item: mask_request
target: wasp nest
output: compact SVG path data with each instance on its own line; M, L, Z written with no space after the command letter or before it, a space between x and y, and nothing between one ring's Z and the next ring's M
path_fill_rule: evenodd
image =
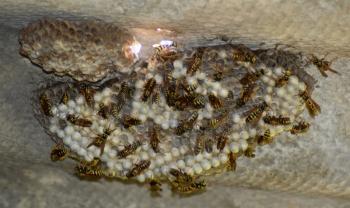
M252 50L242 45L225 44L225 45L184 49L180 50L173 45L159 45L152 57L129 69L129 74L120 75L98 87L78 84L67 84L58 91L53 88L41 93L40 100L41 111L48 119L46 124L50 133L58 143L52 151L52 160L60 160L69 157L79 161L75 170L78 175L84 177L112 177L127 180L137 180L141 182L150 182L151 190L160 191L160 181L168 181L174 191L182 193L191 193L205 189L206 183L199 177L236 169L236 161L239 156L254 157L256 146L272 143L276 137L282 133L300 134L308 130L310 124L300 116L306 108L313 118L321 112L320 106L311 98L314 81L303 69L308 65L302 55L279 49L264 49ZM329 63L320 59L320 70L327 71Z
M115 25L96 20L86 21L71 21L48 19L43 19L30 24L25 28L21 30L19 40L21 45L20 52L22 55L28 58L34 63L38 65L48 72L52 72L59 76L68 75L79 81L86 81L95 82L104 78L110 72L116 70L124 70L134 62L135 57L132 49L137 43L131 35L125 30L119 28Z

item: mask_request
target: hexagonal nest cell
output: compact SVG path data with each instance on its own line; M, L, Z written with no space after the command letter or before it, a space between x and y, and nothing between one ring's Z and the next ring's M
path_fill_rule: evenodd
M161 182L168 182L173 191L185 194L194 193L205 190L206 185L205 178L215 174L236 170L236 159L242 156L251 158L255 157L255 150L258 146L270 144L282 134L299 134L308 130L310 126L303 113L306 108L312 118L321 112L320 106L310 97L316 81L304 70L311 64L315 64L324 75L327 70L333 71L329 62L279 47L264 49L252 49L244 45L225 43L220 45L178 48L174 41L163 41L155 46L153 55L132 65L138 54L125 56L125 46L131 47L136 40L122 30L99 21L77 23L59 20L41 20L22 30L20 40L22 46L21 53L48 71L53 71L58 75L70 75L77 81L55 82L38 90L36 96L40 97L35 102L36 115L55 142L51 155L53 162L68 158L78 161L74 172L80 177L105 177L149 183L151 191L158 193L161 189ZM110 63L122 66L127 69L116 72L105 70L100 70L102 66ZM98 81L108 73L110 78L98 83L82 83L78 81Z

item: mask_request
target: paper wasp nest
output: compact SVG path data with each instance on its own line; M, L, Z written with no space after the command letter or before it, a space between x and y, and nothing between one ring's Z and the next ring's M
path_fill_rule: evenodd
M41 93L40 101L41 111L48 119L46 124L51 134L59 144L53 149L52 160L61 160L68 156L81 162L76 166L76 173L81 176L103 176L142 182L151 182L152 186L160 185L158 181L168 181L174 190L183 193L191 193L205 188L205 182L200 180L201 176L235 170L237 158L241 156L254 157L255 147L272 143L281 134L298 134L307 131L310 125L301 115L307 107L311 116L316 116L320 111L320 107L311 97L314 81L304 70L307 65L302 55L279 49L264 49L252 50L242 45L227 44L215 46L179 49L172 45L160 45L153 56L130 69L125 73L99 86L64 83L48 89Z
M79 81L86 81L95 82L104 78L109 72L117 70L124 70L134 62L134 55L131 47L137 43L127 31L119 28L115 25L96 20L86 21L70 21L50 19L43 19L30 24L25 28L21 30L19 39L21 46L20 51L21 55L25 56L48 72L52 72L59 76L68 75Z

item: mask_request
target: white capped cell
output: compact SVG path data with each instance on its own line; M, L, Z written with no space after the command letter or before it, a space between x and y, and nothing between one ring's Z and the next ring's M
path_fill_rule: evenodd
M211 161L212 166L215 168L219 166L220 165L220 161L216 158L213 158Z
M111 160L110 159L107 163L107 167L111 169L115 166L115 162Z
M257 132L256 133L256 129L255 128L251 128L248 130L249 136L250 137L255 137Z
M268 76L272 76L272 70L268 68L267 67L264 71L264 74Z
M87 151L83 148L79 148L79 150L77 151L79 155L84 157L85 156L87 155Z
M220 154L219 158L221 163L226 163L228 160L227 154Z
M247 131L244 130L240 132L240 136L241 138L246 140L247 139L249 138L249 135Z
M58 107L59 111L66 112L68 109L66 105L62 104L61 103Z
M52 133L56 133L58 129L57 125L51 125L49 129L50 132Z
M235 140L239 140L240 136L240 134L236 132L235 132L231 134L232 139Z
M76 99L77 106L78 105L83 105L85 102L85 100L83 96L78 96Z
M174 157L178 157L180 154L180 152L178 148L173 147L171 151L171 152Z
M234 153L238 153L239 151L239 145L236 143L234 142L230 144L230 150Z
M163 122L161 125L162 129L167 130L169 127L169 123L167 122Z
M164 159L166 162L170 162L172 160L172 156L171 153L164 153Z
M211 163L207 160L203 160L201 163L201 167L205 170L209 170L211 167Z
M156 165L160 166L164 164L164 160L162 156L157 156L156 159L155 163L156 161Z
M116 170L121 171L123 170L123 168L122 164L118 163L116 163L114 167Z
M141 174L137 176L136 179L141 183L145 182L145 178L146 179L144 174Z
M132 162L131 164L130 160L126 160L128 159L125 160L122 162L123 168L128 170L129 169L132 167Z
M77 105L74 110L75 110L75 112L79 114L81 111L81 107Z
M139 89L143 88L144 83L145 82L141 80L137 80L135 84L135 86L138 90Z
M191 176L194 175L194 171L193 168L189 167L186 167L184 170L186 174L191 175Z
M81 134L78 132L74 132L72 135L72 139L76 140L80 140L81 138Z
M264 97L264 100L267 104L272 103L272 97L268 94L267 93Z
M161 173L165 175L167 175L169 171L169 167L165 165L161 167Z
M283 97L286 93L285 89L283 88L279 88L276 90L276 94L280 97Z
M57 132L57 136L61 138L64 138L66 135L65 131L61 130L58 130Z
M153 78L153 74L149 73L147 73L145 78L148 79L149 79Z
M264 83L268 83L270 80L270 78L269 77L264 75L264 76L261 77L261 79Z
M299 82L298 87L298 88L300 91L304 91L306 88L306 87L305 83L301 82Z
M275 85L275 81L272 79L270 79L268 83L268 85L272 86L273 88Z
M147 116L144 114L140 114L139 116L138 114L138 119L142 121L140 122L145 122L147 120Z
M141 152L140 155L141 160L148 160L149 158L149 154L148 156L147 152Z
M283 69L280 67L278 67L274 69L274 73L278 76L284 75L283 74Z
M248 144L246 140L241 140L240 143L240 148L243 150L241 151L245 151L248 147Z
M219 93L220 96L226 98L228 95L228 90L223 88L221 89L220 89L218 93Z
M203 72L196 73L197 77L197 78L201 80L205 80L206 78L206 74L204 72ZM197 74L198 74L199 75L197 75Z
M200 153L196 155L195 158L196 161L200 161L203 160L203 154Z
M95 93L94 96L94 100L97 102L101 102L102 100L102 94L100 93Z
M72 142L72 144L70 146L72 150L77 152L80 148L80 147L77 142Z
M186 166L185 162L183 161L185 160L178 160L177 163L177 167L180 169L184 169Z
M239 123L241 119L240 116L241 115L235 114L233 116L233 122L235 123Z
M194 163L195 162L193 158L191 157L187 157L185 160L187 166L192 166Z
M75 108L76 106L76 104L73 100L69 100L67 104L69 108Z
M290 83L296 87L298 87L299 83L299 80L296 76L292 75L294 76L290 76L289 81Z
M64 145L65 144L69 146L72 144L72 140L71 137L67 136L63 138Z
M266 92L270 94L273 92L273 87L269 86L267 87L266 88Z
M146 170L144 174L146 178L153 178L154 175L152 171L150 170Z
M180 60L175 60L173 63L173 65L175 69L179 69L183 68L183 62Z
M193 165L193 169L196 174L201 174L203 171L203 169L199 163L197 163Z

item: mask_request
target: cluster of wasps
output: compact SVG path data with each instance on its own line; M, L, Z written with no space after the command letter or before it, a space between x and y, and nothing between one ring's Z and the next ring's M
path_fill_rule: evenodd
M193 130L198 117L198 110L205 107L207 101L217 113L199 128L193 149L193 154L197 155L203 151L212 152L214 144L221 153L228 142L228 135L231 130L227 127L230 113L225 107L228 100L233 98L229 94L228 98L223 99L212 93L205 96L195 91L198 86L189 84L184 78L176 79L171 76L172 62L183 55L175 49L176 43L166 46L158 45L154 57L157 61L162 63L164 81L161 86L157 85L155 78L150 78L145 81L141 98L143 102L159 103L160 96L164 95L167 105L178 111L186 111L190 112L187 117L179 121L179 125L174 130L174 134L180 136ZM99 157L90 162L81 160L61 143L52 147L51 156L52 161L59 161L70 158L79 162L75 169L77 175L81 177L114 177L115 173L105 169ZM140 120L129 115L120 115L122 108L132 98L133 88L126 82L122 82L114 103L107 105L99 104L98 115L105 119L111 116L118 120L125 129L142 124ZM272 126L282 125L287 126L292 124L291 118L280 115L262 115L269 110L269 105L264 101L253 105L245 114L246 125L256 125L261 119L265 123ZM186 194L199 192L205 190L206 186L205 182L187 174L182 170L172 168L169 172L171 176L170 183L173 190L177 192ZM234 103L237 108L246 107L248 103L254 99L255 92L258 87L257 81L266 73L261 69L254 72L247 72L239 81L242 87L242 92ZM228 161L225 166L227 170L236 170L236 159L242 155L253 158L256 144L261 145L269 144L274 140L269 128L264 133L248 140L249 146L244 152L234 153L228 153ZM247 63L254 65L258 62L258 58L253 51L240 44L231 55L232 61ZM205 48L198 48L185 62L187 68L186 75L191 76L202 69L202 61ZM311 90L307 89L299 94L300 98L304 101L306 107L311 116L315 117L321 112L321 108L311 97ZM148 129L149 144L156 153L160 152L159 143L161 142L160 135L160 129L154 125ZM114 130L107 127L102 134L97 135L87 147L95 146L99 148L102 156L107 139ZM134 164L126 174L126 178L132 178L140 174L149 168L151 164L151 160L142 160ZM338 72L330 68L331 62L312 56L309 61L316 66L323 76L327 77L326 71ZM130 144L125 145L123 149L116 154L119 159L125 158L134 153L142 144L141 140L137 140ZM96 89L84 85L79 87L79 93L83 95L88 106L93 107ZM52 104L47 94L43 93L39 98L40 106L43 114L49 117L53 116L51 109ZM66 118L71 124L82 127L92 127L92 121L69 113ZM293 69L286 69L282 75L276 79L275 87L279 88L285 86L293 73ZM290 134L300 134L306 132L311 125L305 121L301 121L290 128ZM162 190L160 181L153 179L149 181L151 191L157 193ZM66 105L69 99L69 92L65 91L62 95L60 102ZM214 77L215 82L221 80L224 75L223 71L217 70ZM214 133L213 138L206 135L208 129Z

